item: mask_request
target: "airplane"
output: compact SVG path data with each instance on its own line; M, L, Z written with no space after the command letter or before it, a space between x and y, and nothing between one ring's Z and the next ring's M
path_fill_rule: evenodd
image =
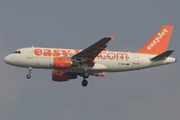
M105 37L102 39L83 50L71 49L51 48L33 47L22 48L17 50L13 53L4 57L4 61L8 64L15 66L28 68L29 72L26 77L29 79L31 78L31 74L32 68L47 69L53 69L52 74L52 80L59 82L67 81L70 79L75 79L79 76L83 77L82 86L86 87L88 85L88 81L86 80L90 75L93 76L101 77L105 78L106 72L121 72L125 71L138 70L153 67L164 65L176 62L177 61L174 57L169 57L174 50L167 50L171 36L174 26L165 25L142 49L134 53L130 52L108 51L106 48L109 41L114 39L114 35L109 37Z

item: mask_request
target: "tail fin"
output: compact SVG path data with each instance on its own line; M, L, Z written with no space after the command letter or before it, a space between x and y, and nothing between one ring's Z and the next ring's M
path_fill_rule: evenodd
M158 55L166 51L167 51L167 50L171 36L171 35L173 31L174 26L164 26L149 42L139 51L135 53L151 54Z

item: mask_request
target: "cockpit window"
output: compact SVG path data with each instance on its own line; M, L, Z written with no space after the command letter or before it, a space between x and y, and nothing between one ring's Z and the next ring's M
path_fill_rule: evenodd
M13 53L18 54L22 53L20 52L22 51L16 51Z

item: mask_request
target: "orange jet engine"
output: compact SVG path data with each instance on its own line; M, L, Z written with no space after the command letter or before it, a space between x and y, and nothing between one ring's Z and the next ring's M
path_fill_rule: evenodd
M67 72L57 70L53 70L52 75L52 80L55 81L59 82L68 81L70 79L76 79L77 77L77 75L74 75Z
M60 57L58 58L54 58L54 67L57 68L62 69L66 68L70 68L72 63L71 60L71 58L64 58Z

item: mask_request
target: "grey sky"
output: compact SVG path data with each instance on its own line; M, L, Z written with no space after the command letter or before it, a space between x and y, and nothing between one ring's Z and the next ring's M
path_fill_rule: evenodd
M72 48L83 49L104 37L115 34L115 40L108 42L108 50L129 51L137 51L143 47L164 25L175 25L169 46L169 49L174 49L175 51L171 56L180 60L180 51L179 47L180 41L180 19L179 15L180 7L180 0L158 0L154 1L146 0L92 0L88 1L80 0L73 1L73 0L64 1L60 0L0 0L0 77L0 119L3 120L60 120L120 120L179 120L180 103L180 69L179 62L169 65L136 71L117 73L107 73L106 78L89 77L89 84L85 89L81 85L82 78L61 83L51 81L51 70L43 70L33 69L31 81L26 79L27 69L15 67L5 64L3 60L4 57L19 48L32 46L33 45L41 47Z

